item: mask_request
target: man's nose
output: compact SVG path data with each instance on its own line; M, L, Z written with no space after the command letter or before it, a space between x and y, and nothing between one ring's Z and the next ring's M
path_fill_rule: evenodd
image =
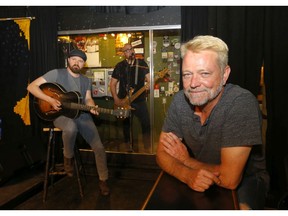
M200 84L200 77L197 75L193 75L191 78L190 82L190 86L194 88L199 86Z

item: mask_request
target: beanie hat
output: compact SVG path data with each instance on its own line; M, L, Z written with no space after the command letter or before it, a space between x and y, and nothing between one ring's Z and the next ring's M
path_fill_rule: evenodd
M73 56L77 56L81 58L85 61L87 60L87 58L86 54L82 51L78 49L74 49L69 53L68 58L69 58Z

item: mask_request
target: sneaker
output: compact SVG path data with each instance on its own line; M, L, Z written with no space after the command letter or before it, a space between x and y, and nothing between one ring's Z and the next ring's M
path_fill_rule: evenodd
M99 180L99 187L101 195L106 196L108 196L110 194L110 190L108 186L106 181L103 181Z
M74 158L68 158L64 157L64 169L68 177L73 177L74 169Z

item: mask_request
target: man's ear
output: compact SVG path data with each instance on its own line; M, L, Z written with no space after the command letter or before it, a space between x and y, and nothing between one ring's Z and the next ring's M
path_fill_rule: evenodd
M229 65L227 65L224 70L223 79L223 85L225 85L229 77L231 70L231 69Z

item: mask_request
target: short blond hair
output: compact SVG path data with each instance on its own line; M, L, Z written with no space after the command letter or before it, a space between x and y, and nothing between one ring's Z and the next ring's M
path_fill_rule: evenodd
M200 35L195 37L191 40L185 43L181 46L181 57L183 58L187 52L188 50L196 53L202 51L206 50L210 50L216 52L218 57L218 62L219 66L223 72L224 68L228 65L228 54L229 50L227 44L222 40L220 38L209 35Z

